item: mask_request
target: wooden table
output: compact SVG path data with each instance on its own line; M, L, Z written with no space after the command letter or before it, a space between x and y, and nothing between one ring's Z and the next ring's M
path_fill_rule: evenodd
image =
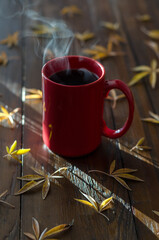
M149 110L159 115L159 83L157 78L156 88L152 89L149 83L148 76L143 79L137 84L131 87L135 102L135 110L133 124L127 133L118 140L112 140L102 137L102 142L99 148L87 156L80 158L66 158L50 153L43 143L41 131L42 109L42 102L38 100L25 100L24 88L30 88L41 89L41 69L43 62L41 53L44 49L39 50L39 45L45 47L48 40L40 35L38 43L32 35L31 28L36 22L32 10L38 12L40 16L47 17L53 22L62 19L73 33L89 30L95 33L95 38L83 43L74 38L69 54L83 54L82 50L97 44L106 46L111 31L101 26L101 21L118 22L121 27L115 32L126 40L126 44L122 43L115 47L116 50L125 52L125 56L111 57L101 60L107 72L106 80L118 78L127 84L134 75L131 68L141 65L149 65L152 59L158 60L153 51L144 42L149 39L141 30L142 26L149 30L158 29L159 2L155 0L144 0L136 1L118 0L108 1L100 0L48 1L16 1L11 3L3 0L0 4L1 13L0 24L1 34L0 39L4 39L10 34L19 31L19 42L17 47L9 48L5 45L0 45L0 54L5 50L9 59L7 66L0 66L0 99L1 105L8 107L9 112L18 107L22 110L16 114L18 122L15 128L0 127L0 193L8 190L7 195L2 199L14 205L16 209L11 209L6 206L0 205L0 239L10 240L27 239L23 233L28 232L33 233L32 226L32 216L39 221L41 232L45 227L49 229L60 224L74 222L72 229L62 235L60 239L85 240L127 240L141 239L148 240L159 239L159 218L152 210L159 211L159 125L145 122L140 119L149 116ZM51 173L61 167L69 167L64 174L65 178L60 180L61 187L52 183L47 198L42 200L40 187L19 196L13 196L23 185L22 181L16 179L17 177L33 173L30 167L42 168ZM133 174L144 180L144 182L125 180L132 191L127 190L113 178L97 173L89 173L89 170L97 169L108 173L110 165L115 158L116 162L116 169L123 168L137 169L138 171ZM114 128L122 127L127 115L127 103L125 99L117 100L117 106L113 110L111 101L105 100L104 117L109 127ZM74 200L74 198L85 199L80 191L92 196L96 201L100 202L112 195L114 200L113 208L107 210L103 213L109 217L109 221L87 206ZM3 157L6 153L6 146L10 146L16 138L18 143L17 148L31 148L31 152L22 158L22 165L14 160L9 161ZM82 10L82 14L72 16L60 15L61 8L75 4ZM142 137L146 138L143 144L152 147L151 151L130 150ZM136 14L151 14L152 20L144 23L136 20ZM27 17L32 13L32 18Z

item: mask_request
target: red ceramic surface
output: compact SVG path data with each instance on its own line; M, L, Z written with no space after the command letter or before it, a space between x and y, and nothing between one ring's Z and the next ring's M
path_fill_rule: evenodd
M133 118L134 106L133 97L129 89L122 81L118 80L105 81L105 71L103 66L98 62L89 58L81 56L67 56L53 59L45 64L42 69L42 80L43 102L43 139L48 148L59 155L75 157L87 154L91 152L97 148L101 141L101 136L103 135L110 138L117 138L122 136L127 131L131 124ZM116 130L112 130L108 128L103 120L103 116L104 98L109 91L114 88L118 88L125 94L129 104L129 115L127 121L121 129ZM72 86L59 84L52 81L49 78L52 74L66 69L68 68L75 69L84 68L96 74L99 78L94 82L84 85Z

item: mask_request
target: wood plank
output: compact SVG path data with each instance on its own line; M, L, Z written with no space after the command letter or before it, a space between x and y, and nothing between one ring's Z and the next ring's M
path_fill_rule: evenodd
M16 177L20 174L21 168L20 164L14 160L8 160L2 157L6 154L6 146L10 146L16 138L18 143L17 147L21 148L21 125L22 124L18 123L15 129L12 129L0 126L0 144L1 148L0 155L0 167L1 171L0 176L0 194L7 190L9 191L6 194L2 199L11 204L15 206L15 210L1 204L0 205L0 239L19 239L20 217L20 198L14 196L14 192L19 188L19 184L16 180ZM22 72L21 55L21 40L18 46L11 49L4 45L0 45L0 55L4 50L7 54L9 59L7 66L0 66L0 94L3 94L0 98L0 105L5 106L11 112L14 108L21 107L21 76ZM4 39L10 34L14 33L16 31L21 31L21 16L9 19L5 18L1 19L0 24L0 28L4 30L1 31L1 35L0 39ZM3 2L0 3L0 8L3 9ZM21 117L18 113L18 120L21 121ZM4 14L6 18L9 11ZM9 22L12 21L12 24ZM17 71L14 70L17 69Z

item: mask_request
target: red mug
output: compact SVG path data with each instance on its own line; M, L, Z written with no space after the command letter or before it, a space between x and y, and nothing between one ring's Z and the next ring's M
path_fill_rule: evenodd
M132 94L127 85L120 80L115 80L105 81L105 69L98 61L82 56L65 56L50 60L42 67L42 80L43 102L43 119L42 123L43 127L43 141L50 150L62 156L75 157L85 155L96 149L101 144L101 135L111 138L117 138L123 136L129 128L133 119L134 107L134 103ZM119 89L124 93L128 101L129 107L129 115L127 120L122 128L115 130L108 128L103 118L104 99L110 90L115 88ZM71 69L75 69L84 68L97 75L99 77L96 81L83 85L63 85L52 81L48 78L55 73L68 69L68 67Z

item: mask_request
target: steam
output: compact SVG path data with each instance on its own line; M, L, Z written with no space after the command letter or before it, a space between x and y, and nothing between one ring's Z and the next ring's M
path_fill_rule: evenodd
M72 42L74 38L74 34L62 20L54 20L44 17L43 17L36 12L31 10L29 10L25 12L26 16L31 20L32 25L35 24L42 24L52 30L53 31L48 34L44 35L42 35L40 40L40 35L35 38L36 40L35 54L42 58L43 62L43 64L47 62L49 60L54 57L59 57L68 55ZM36 36L33 32L29 31L25 33L25 36Z

